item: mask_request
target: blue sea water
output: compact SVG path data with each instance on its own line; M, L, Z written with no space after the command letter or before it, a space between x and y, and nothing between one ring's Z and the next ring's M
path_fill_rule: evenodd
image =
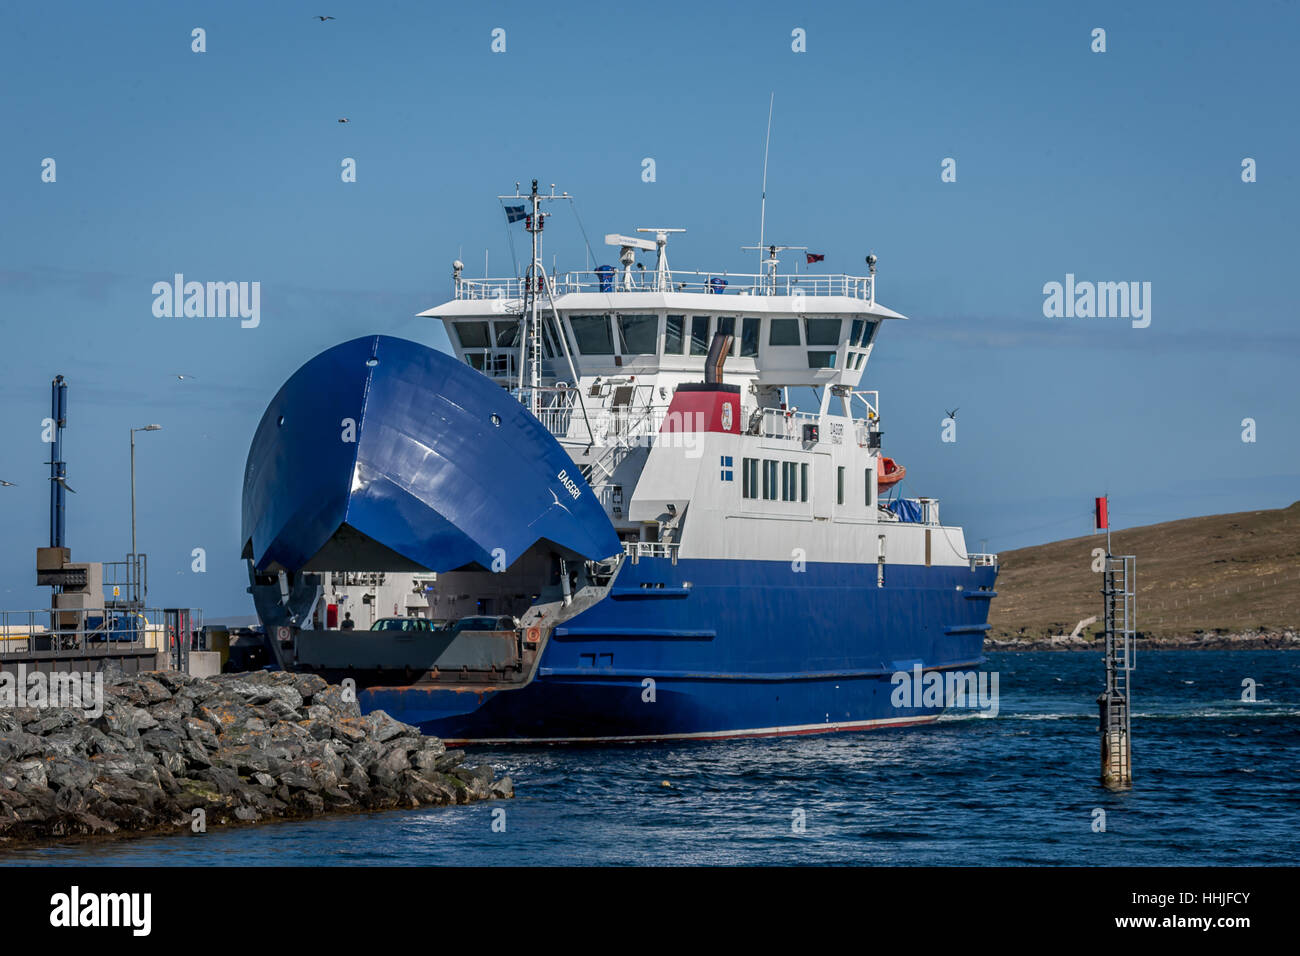
M994 717L963 711L921 728L791 738L605 748L547 747L471 751L470 763L486 762L515 778L514 801L364 815L30 850L0 858L1 863L105 865L517 865L556 864L1227 865L1300 863L1300 653L1277 651L1166 651L1141 654L1134 678L1134 788L1117 794L1100 788L1096 698L1101 686L1101 660L1095 653L992 653L986 668L999 674L1000 712ZM493 832L493 811L505 808L505 832ZM1245 679L1255 681L1257 701L1241 700ZM1094 831L1097 809L1105 812L1105 832ZM803 833L791 825L802 815Z

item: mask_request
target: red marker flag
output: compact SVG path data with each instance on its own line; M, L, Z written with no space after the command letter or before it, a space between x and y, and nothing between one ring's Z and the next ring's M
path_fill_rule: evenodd
M806 253L807 264L814 264L812 263L823 261L825 257L824 254L820 254Z
M1108 501L1106 497L1097 497L1095 501L1096 529L1100 531L1108 529Z

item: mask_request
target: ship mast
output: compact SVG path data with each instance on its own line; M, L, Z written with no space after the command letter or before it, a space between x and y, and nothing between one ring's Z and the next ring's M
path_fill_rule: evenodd
M527 298L529 313L528 343L529 349L529 410L536 417L539 411L540 363L541 359L540 303L539 294L541 282L546 281L542 259L542 232L545 214L540 213L540 198L538 192L538 180L532 179L530 200L531 212L525 225L532 238L532 264L528 273Z
M555 195L553 184L550 196L538 193L538 179L532 179L530 195L524 196L519 193L518 184L514 195L497 197L502 200L524 199L528 201L528 212L525 217L525 227L531 238L531 262L525 273L521 318L526 318L528 326L522 343L518 385L520 392L525 388L524 364L527 366L527 388L529 392L529 410L536 417L540 407L541 364L542 358L541 295L548 292L547 285L548 281L542 261L542 234L545 218L552 214L541 211L541 203L546 200L568 198ZM526 347L526 362L521 360Z

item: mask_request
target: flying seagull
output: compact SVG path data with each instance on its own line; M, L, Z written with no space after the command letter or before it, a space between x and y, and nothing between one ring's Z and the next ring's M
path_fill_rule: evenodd
M341 118L336 122L345 124L350 122L348 118Z
M15 486L15 483L5 480L0 479L0 487L8 487Z
M66 483L66 479L62 477L51 477L49 480L58 482L64 489L71 493L77 493Z
M192 375L180 374L176 374L176 378L180 381L190 380L194 380L198 377Z
M956 415L959 408L947 412L948 418L955 420Z
M322 22L335 19L336 18L332 16L328 16L314 15L315 18Z

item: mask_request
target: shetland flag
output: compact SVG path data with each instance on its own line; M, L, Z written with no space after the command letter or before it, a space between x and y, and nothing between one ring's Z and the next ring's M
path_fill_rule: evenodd
M507 217L509 223L514 223L522 220L526 218L526 207L522 205L516 206L504 206Z

